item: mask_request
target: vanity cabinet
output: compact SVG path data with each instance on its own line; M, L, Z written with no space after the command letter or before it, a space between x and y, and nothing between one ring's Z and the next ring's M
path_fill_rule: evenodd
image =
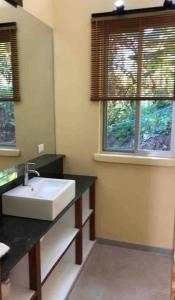
M10 272L11 284L12 284L10 296L4 299L7 300L63 300L67 298L75 281L81 270L83 265L95 243L95 179L90 186L70 205L66 208L62 214L54 224L42 238L38 240L26 254L16 265ZM4 300L1 294L0 300Z

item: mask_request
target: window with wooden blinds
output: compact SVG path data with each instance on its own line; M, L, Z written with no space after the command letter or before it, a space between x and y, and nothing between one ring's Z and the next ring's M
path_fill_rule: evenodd
M169 13L169 14L142 16L117 17L104 19L92 19L92 51L91 100L96 101L127 100L175 100L175 13Z
M16 23L8 23L4 24L0 24L0 101L20 101L19 80L18 60L17 45L17 28Z

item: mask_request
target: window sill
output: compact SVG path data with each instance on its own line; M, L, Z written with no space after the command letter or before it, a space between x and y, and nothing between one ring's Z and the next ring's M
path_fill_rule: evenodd
M118 154L100 153L95 153L94 156L94 160L99 162L114 163L124 164L143 165L154 166L171 167L175 167L175 158L152 157L148 157L132 155L128 154Z
M0 156L15 157L21 156L20 155L21 151L19 149L13 148L0 148Z

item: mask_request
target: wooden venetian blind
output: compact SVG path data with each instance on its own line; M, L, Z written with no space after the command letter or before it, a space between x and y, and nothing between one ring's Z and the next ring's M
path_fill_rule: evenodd
M170 13L165 15L143 16L115 17L111 19L92 19L92 51L91 100L95 101L126 100L175 100L175 13Z
M8 23L4 24L0 24L0 101L20 101L19 80L18 60L17 45L17 30L16 23Z

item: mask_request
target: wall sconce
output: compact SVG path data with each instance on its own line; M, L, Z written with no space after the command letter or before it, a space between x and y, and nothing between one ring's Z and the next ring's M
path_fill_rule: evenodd
M173 1L171 0L165 0L164 3L164 7L167 8L171 8L173 5Z
M114 5L115 5L116 11L118 14L122 14L123 13L125 8L124 1L122 0L117 0Z

